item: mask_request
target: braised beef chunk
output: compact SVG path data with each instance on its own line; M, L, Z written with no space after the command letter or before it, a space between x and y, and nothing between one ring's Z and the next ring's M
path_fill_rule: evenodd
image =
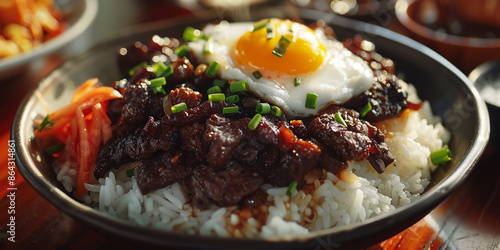
M342 106L344 107L360 111L370 102L372 109L362 118L368 121L373 122L379 121L400 115L407 107L407 93L404 91L394 75L381 75L375 78L372 88L355 97L352 98Z
M373 126L359 119L357 112L351 110L347 110L343 108L338 108L337 112L325 113L311 121L308 127L308 131L312 137L323 145L329 150L330 154L339 158L343 161L360 161L369 157L376 163L373 167L381 174L387 165L394 161L388 151L387 146L383 141L383 134ZM348 126L345 126L335 119L335 114L338 112ZM332 112L334 109L330 109Z
M232 157L232 153L243 139L243 131L238 127L232 124L229 119L213 114L206 122L206 130L203 138L209 145L209 151L207 157L210 167L215 170L218 170L226 165Z
M117 168L126 163L133 161L146 159L152 156L159 151L169 151L175 146L175 142L171 140L172 136L176 130L172 127L161 123L161 121L150 124L151 119L142 130L139 130L132 134L127 135L123 137L112 137L106 144L101 147L96 163L96 169L94 174L96 178L101 178L113 167Z
M185 87L181 87L173 90L168 94L168 98L169 104L173 106L174 105L184 102L187 106L188 108L192 108L197 106L201 103L202 97L202 95L197 91L192 90L191 88Z
M246 196L250 195L260 188L263 183L263 178L256 173L251 171L247 167L236 164L228 164L225 169L218 171L208 167L200 167L195 169L191 178L193 191L193 204L200 208L206 208L211 202L219 206L228 206L235 205Z
M115 86L124 96L122 99L117 99L111 102L107 113L113 123L113 132L115 136L123 135L134 132L138 128L143 126L149 116L153 117L156 119L160 119L164 114L162 106L164 94L153 94L148 90L149 86L147 79L141 79L141 80L132 84L127 83L124 87L119 84Z
M203 136L205 132L205 124L195 123L192 125L184 126L178 128L178 131L181 151L185 151L190 152L195 156L200 163L206 163L207 161L206 157L208 150L207 143L203 140Z
M134 174L141 193L146 194L150 192L170 185L178 181L187 177L191 174L195 161L191 160L191 155L179 152L161 152L152 157L142 161L135 169Z

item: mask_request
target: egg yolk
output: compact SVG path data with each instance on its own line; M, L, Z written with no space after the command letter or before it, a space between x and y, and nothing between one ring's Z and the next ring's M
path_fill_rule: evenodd
M319 68L323 61L326 54L326 49L318 40L313 30L305 25L286 20L271 19L270 23L274 34L274 38L268 40L266 36L268 31L265 27L258 30L246 32L238 41L234 53L235 60L238 64L254 70L258 70L265 76L267 72L271 72L279 76L294 76L312 72ZM282 35L290 40L290 43L282 57L274 55L273 52Z

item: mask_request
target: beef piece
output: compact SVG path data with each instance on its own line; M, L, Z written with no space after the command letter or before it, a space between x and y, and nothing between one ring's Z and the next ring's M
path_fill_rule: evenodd
M317 145L310 141L307 141L297 138L290 129L282 125L279 129L278 138L279 142L277 146L281 151L278 161L271 166L265 169L266 182L270 183L276 186L288 186L290 182L297 181L300 187L303 182L305 175L310 171L317 166L321 150Z
M407 107L407 93L402 88L397 79L394 75L381 75L375 78L372 88L352 98L344 104L344 107L360 111L369 101L373 109L362 118L370 122L374 122L379 121L397 116L403 112Z
M179 128L178 130L180 138L180 147L181 151L187 151L192 152L199 162L205 163L206 161L208 151L206 143L203 139L203 135L205 134L205 124L195 123L192 125L184 126Z
M188 108L192 108L197 106L201 104L202 95L198 92L186 87L180 87L182 88L177 88L171 91L168 95L168 100L171 106L184 102L184 104L185 102Z
M249 171L248 167L237 164L228 164L226 168L220 171L213 170L215 169L203 167L195 169L191 178L192 185L193 199L192 203L199 208L203 209L208 207L211 202L219 206L230 206L235 205L246 196L251 194L258 190L263 183L263 178L255 172Z
M351 160L356 161L360 161L368 158L371 164L372 161L377 164L372 165L379 174L384 171L386 166L394 160L388 151L387 146L383 141L385 136L375 127L366 122L359 119L357 112L351 110L347 110L343 108L338 108L337 112L339 112L347 125L347 127L336 121L334 117L335 112L329 113L325 113L311 121L308 127L309 133L312 137L326 147L332 156L346 162ZM328 111L334 111L330 107Z
M173 74L166 78L168 87L173 88L173 86L180 84L185 83L191 80L191 79L194 74L194 68L189 59L185 58L179 58L178 60L172 61L170 65L173 67Z
M218 102L206 101L196 107L191 108L181 112L177 113L166 114L162 119L163 123L169 125L177 126L181 126L190 125L196 123L203 123L207 119L213 114L222 114L223 107L237 106L233 104L228 104L223 101Z
M121 49L117 56L118 66L119 70L122 75L128 75L129 70L141 63L148 60L148 47L140 42L132 43L125 47L125 50Z
M206 130L203 137L205 142L209 145L209 150L207 157L210 167L215 170L219 170L227 164L232 157L232 153L235 149L240 144L244 137L243 133L244 133L243 129L236 123L232 122L227 118L214 114L206 121Z
M137 184L142 194L146 194L155 190L166 187L180 180L190 176L194 165L191 156L184 153L162 152L152 157L142 161L136 168L134 174L137 181Z
M117 168L126 163L137 160L142 160L150 157L155 153L159 151L169 151L175 146L175 142L170 139L176 130L172 127L158 122L151 122L151 118L144 129L136 131L135 133L120 137L113 137L104 145L100 149L96 163L96 168L94 174L96 178L101 178L113 167Z

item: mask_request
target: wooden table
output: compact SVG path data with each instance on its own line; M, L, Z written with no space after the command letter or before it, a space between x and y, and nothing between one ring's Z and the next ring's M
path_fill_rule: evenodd
M96 232L58 210L42 197L24 181L16 168L15 183L15 208L10 206L8 164L12 161L9 157L10 128L18 106L27 92L42 78L67 58L67 54L51 56L41 61L34 62L24 75L13 78L0 80L0 105L1 109L0 132L0 227L7 231L10 216L9 211L15 211L15 243L4 239L0 247L20 249L33 248L51 249L55 248L66 249L72 248L83 249L131 249L140 248L139 244ZM500 170L496 156L500 155L500 148L496 145L490 144L467 181L455 194L416 224L391 238L372 247L371 249L437 249L441 248L476 249L500 249ZM121 27L137 23L142 23L175 15L189 13L189 11L172 5L168 1L154 0L147 1L131 0L107 0L100 3L100 13L96 22L85 35L96 36L94 40L105 39L105 34L112 34L108 27L100 26L101 22L110 22ZM133 19L107 19L106 11L118 3L123 8L137 14ZM79 46L80 51L74 49L73 53L78 54L92 45Z

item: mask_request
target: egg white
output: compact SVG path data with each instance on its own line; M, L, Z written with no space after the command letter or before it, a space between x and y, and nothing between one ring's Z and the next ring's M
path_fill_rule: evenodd
M249 85L250 91L272 104L279 106L288 115L295 117L304 117L317 114L323 108L331 104L342 104L354 96L368 90L373 84L373 72L365 61L348 50L339 41L326 38L325 34L319 29L315 31L316 36L326 49L326 55L322 64L316 71L295 76L281 76L268 72L260 72L267 77L256 79L252 74L253 70L238 65L232 56L239 38L246 32L253 29L253 23L248 22L236 23L221 22L217 25L207 25L202 32L212 37L209 41L201 40L188 43L189 47L197 57L200 62L209 63L215 60L220 64L219 74L222 79L246 80ZM307 93L316 93L318 96L315 110L305 107ZM212 46L214 52L208 55L203 55L203 48L207 42ZM294 85L294 77L301 77L301 83L298 87ZM254 53L263 53L257 51Z

